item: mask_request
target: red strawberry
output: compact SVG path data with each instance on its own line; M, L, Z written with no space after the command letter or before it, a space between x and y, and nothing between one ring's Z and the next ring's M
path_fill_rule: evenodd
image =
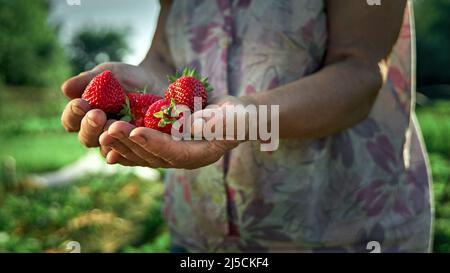
M121 110L125 102L126 95L123 89L118 81L117 81L109 70L105 70L100 74L93 78L86 88L81 98L88 102L92 108L100 109L109 114L118 114Z
M150 106L155 102L163 98L159 96L154 94L137 92L128 92L127 95L128 99L125 107L122 112L126 117L122 119L128 121L137 127L144 127L144 118L147 111Z
M176 104L180 104L185 105L190 108L191 112L195 111L194 110L194 97L202 97L202 109L206 106L207 100L207 92L212 91L212 89L209 85L206 78L201 78L196 70L192 70L185 68L182 74L178 73L174 76L170 76L169 79L172 82L169 86L165 93L164 99L175 99Z
M169 100L165 99L161 99L152 104L148 109L144 118L145 126L146 127L160 131L164 133L171 134L171 130L172 126L177 120L177 119L181 118L182 114L177 112L174 99Z

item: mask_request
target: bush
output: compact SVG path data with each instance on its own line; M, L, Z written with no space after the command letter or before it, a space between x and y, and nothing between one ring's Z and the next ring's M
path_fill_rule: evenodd
M418 118L422 131L425 142L428 150L433 153L438 153L444 156L450 157L450 143L449 139L450 133L450 102L446 101L438 101L431 104L426 107L421 107L417 109L417 114Z
M23 184L0 199L0 252L65 252L68 241L78 241L81 245L81 252L118 252L123 251L130 252L143 250L164 252L169 248L168 240L161 214L161 203L163 184L144 182L131 175L116 175L112 176L99 176L91 177L73 184L56 187L37 188L33 185Z
M45 0L0 0L0 78L5 84L12 85L43 86L52 86L60 83L69 75L70 71L67 60L62 49L57 40L55 32L47 23L48 6Z
M417 44L417 76L418 86L442 84L450 84L450 36L448 32L450 28L450 17L448 16L450 9L450 1L446 0L415 0L415 16Z
M450 133L450 101L438 101L417 109L417 114L428 151L431 165L433 180L434 205L435 209L434 232L434 246L433 250L436 252L450 252L450 217L450 141L447 140Z
M70 47L71 49L71 62L73 70L76 74L86 70L89 70L101 63L111 61L122 61L126 53L128 53L129 49L126 38L126 30L98 29L94 30L86 28L74 36Z

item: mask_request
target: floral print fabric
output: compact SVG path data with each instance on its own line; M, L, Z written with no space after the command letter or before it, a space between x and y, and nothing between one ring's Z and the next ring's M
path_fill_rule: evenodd
M387 83L383 86L368 118L355 126L332 136L320 139L282 140L277 151L261 153L258 142L243 143L212 165L194 170L171 170L167 178L164 214L169 226L173 244L194 252L232 252L248 251L367 252L367 242L378 241L383 252L424 252L430 249L431 210L430 201L430 181L426 158L414 113L414 65L409 6L405 12L403 26L391 57ZM326 50L327 34L327 17L324 0L268 0L262 1L240 0L191 1L175 1L167 22L167 32L172 54L178 67L191 66L208 76L215 89L213 96L229 94L237 96L268 90L306 76L319 70Z

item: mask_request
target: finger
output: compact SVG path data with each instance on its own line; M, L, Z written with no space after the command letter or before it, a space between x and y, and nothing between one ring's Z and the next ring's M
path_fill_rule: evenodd
M108 131L104 131L99 138L99 142L102 147L108 147L112 150L119 153L123 157L139 165L146 165L146 161L138 156L125 145L121 142L110 135L109 135Z
M109 119L109 121L108 119L103 129L103 131L107 131L111 125L112 124L118 120L113 119Z
M147 166L155 168L160 167L166 168L171 166L167 162L157 157L139 145L130 140L129 137L131 131L136 128L136 127L126 122L120 121L111 125L108 131L108 135L114 138L116 141L121 143L123 145L117 145L117 147L127 147L122 152L132 152L132 153L145 161ZM121 154L128 158L126 155L121 153ZM116 150L116 146L112 147Z
M162 159L174 167L181 168L188 164L191 161L197 161L208 151L203 149L208 149L205 145L204 141L179 141L173 140L171 136L168 135L155 130L140 127L133 130L130 134L130 140L131 140L156 156Z
M113 151L110 151L106 157L106 162L109 164L119 164L125 166L141 166L135 162L129 160L116 151L112 150Z
M69 98L72 99L81 97L82 94L86 87L93 78L97 75L102 72L102 69L95 68L95 69L89 71L83 72L78 75L71 78L64 82L61 87L62 92Z
M112 148L108 146L103 146L101 145L99 149L101 154L104 158L106 158L108 153L112 150Z
M221 144L229 141L208 141L204 140L196 141L179 141L175 140L170 136L161 132L147 128L140 127L135 129L131 132L129 137L132 141L166 161L174 168L180 168L193 169L210 164L218 160L224 153L225 149L233 148Z
M92 107L85 101L81 99L74 99L67 104L65 108L61 117L61 122L63 127L69 132L74 132L79 131L81 121L85 115Z
M100 152L105 158L109 151L111 151L111 147L107 146L100 146ZM111 124L117 120L111 119L107 121L103 129L103 133L102 134L106 132ZM101 137L100 135L99 140L100 145L101 145L101 141L100 140L102 136Z
M78 136L81 143L87 147L95 147L99 146L99 137L102 133L107 120L106 114L102 111L98 109L93 109L88 112L81 122L81 126L80 131Z

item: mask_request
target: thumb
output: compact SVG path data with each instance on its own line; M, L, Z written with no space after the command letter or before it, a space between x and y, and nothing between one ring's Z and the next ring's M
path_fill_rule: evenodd
M94 68L93 70L83 72L67 80L62 84L61 89L65 96L66 96L71 99L80 98L84 90L89 83L96 75L100 74L103 70L98 68Z

